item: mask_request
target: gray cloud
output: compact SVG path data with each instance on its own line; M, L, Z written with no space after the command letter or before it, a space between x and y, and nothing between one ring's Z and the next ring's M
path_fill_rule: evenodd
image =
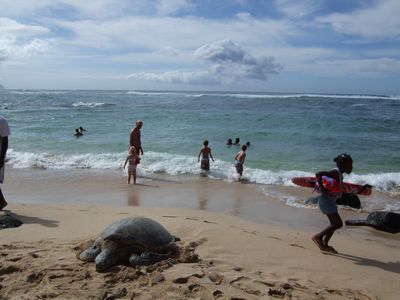
M195 59L211 64L208 70L191 72L176 71L161 73L134 73L126 77L129 79L138 79L162 82L188 84L213 84L213 85L234 83L239 80L261 80L266 81L269 74L278 74L283 67L275 61L274 57L255 57L241 48L239 45L229 40L204 45L196 50L193 55Z
M245 51L237 44L229 40L226 40L216 43L204 45L195 51L194 56L198 59L204 60L214 64L213 67L216 73L222 76L231 76L238 79L250 79L267 80L267 76L270 74L276 74L283 68L281 64L276 63L274 57L261 57L257 58Z

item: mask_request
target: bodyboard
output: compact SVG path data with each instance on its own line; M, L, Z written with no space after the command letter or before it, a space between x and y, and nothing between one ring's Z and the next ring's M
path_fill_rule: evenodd
M342 192L345 193L360 194L366 196L372 195L372 187L365 187L364 189L362 185L360 185L347 182L343 182L343 188ZM303 187L314 188L319 192L319 187L317 182L316 177L294 177L290 180L295 184ZM323 184L325 188L329 191L333 193L340 193L340 184L335 180L329 177L323 176Z

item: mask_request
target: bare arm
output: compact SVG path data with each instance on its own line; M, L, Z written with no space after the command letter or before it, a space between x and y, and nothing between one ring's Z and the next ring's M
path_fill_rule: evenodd
M212 160L213 162L214 160L214 159L211 152L211 149L209 149L209 153Z
M129 159L128 157L127 157L124 164L123 168L124 170Z
M337 181L340 182L340 179L339 179L337 170L332 170L330 171L321 171L315 174L319 187L322 193L326 193L329 194L329 191L326 190L324 186L322 181L322 177L325 176L332 178Z
M198 163L200 161L200 157L203 151L203 149L201 149L198 155Z

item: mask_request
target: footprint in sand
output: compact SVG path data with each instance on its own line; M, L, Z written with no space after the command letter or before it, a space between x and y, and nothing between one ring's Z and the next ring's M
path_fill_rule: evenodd
M265 293L261 291L264 290L264 286L259 287L256 281L246 276L240 276L235 279L231 281L230 280L230 285L233 287L238 289L247 294L252 295L259 297L265 296Z

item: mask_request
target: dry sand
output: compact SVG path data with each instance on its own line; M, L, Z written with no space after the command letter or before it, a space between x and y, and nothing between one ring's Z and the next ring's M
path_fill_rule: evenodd
M309 238L327 223L317 210L291 208L270 199L261 199L263 195L249 185L231 184L206 180L194 181L158 179L140 179L142 185L128 186L119 176L77 172L72 177L46 171L26 172L12 171L7 173L7 181L3 189L10 203L7 210L25 223L19 228L0 230L0 299L251 299L398 299L400 292L399 236L383 233L367 228L342 228L331 241L340 254L324 254L317 249ZM177 245L183 250L182 259L172 259L147 267L134 267L119 265L103 273L96 272L94 264L81 262L76 257L86 243L94 238L114 220L135 215L150 217L164 225L172 234L181 238ZM161 208L157 199L166 199L167 205ZM261 223L260 214L261 209L265 215ZM354 216L355 212L342 213Z

